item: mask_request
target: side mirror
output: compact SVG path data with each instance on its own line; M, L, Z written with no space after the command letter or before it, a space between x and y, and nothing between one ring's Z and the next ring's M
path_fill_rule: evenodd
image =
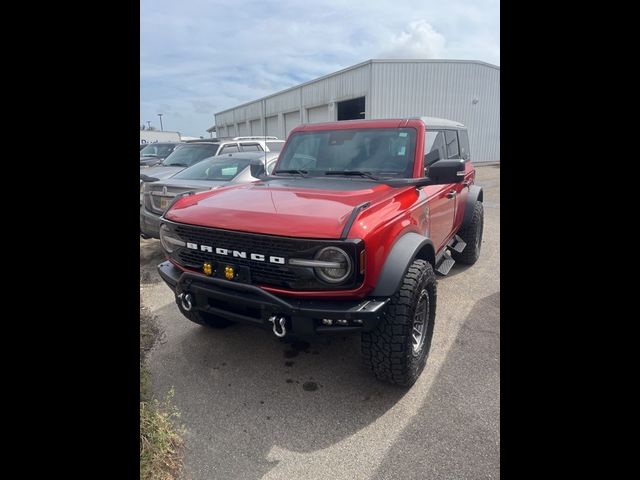
M430 152L424 156L424 163L425 169L429 166L438 161L441 159L440 155L440 151L439 149L435 149Z
M252 177L257 178L265 174L264 165L258 164L254 164L250 165L250 172Z
M425 177L429 176L429 167L434 163L441 159L440 154L440 149L436 149L424 155L424 172L423 174Z
M465 170L465 163L464 159L450 159L446 160L440 160L429 166L429 177L432 181L432 184L443 184L460 183L464 180Z

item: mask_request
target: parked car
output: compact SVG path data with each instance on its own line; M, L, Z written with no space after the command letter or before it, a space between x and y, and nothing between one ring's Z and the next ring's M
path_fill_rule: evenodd
M172 153L177 146L181 145L181 143L155 143L151 144L148 144L140 150L140 167L150 167L161 163L168 155Z
M160 276L172 290L180 313L196 324L220 328L237 321L271 329L277 337L356 333L361 335L361 353L368 368L379 379L403 386L412 386L426 365L436 318L436 273L446 276L455 262L470 265L478 261L482 243L483 219L483 191L475 182L466 126L449 120L426 117L409 119L357 120L295 126L288 138L271 175L254 182L178 199L162 216L159 239L169 259L157 266Z
M159 238L160 217L171 203L178 197L187 192L194 193L211 190L227 185L255 181L266 172L270 173L275 165L278 156L278 152L239 152L225 154L208 158L182 171L167 179L143 184L143 204L140 210L140 233L143 238Z
M167 178L192 165L207 158L215 155L219 150L219 144L205 143L190 143L182 146L176 149L159 164L154 166L140 169L140 184L141 202L142 200L142 183L148 178L152 178L156 180Z
M225 153L250 152L260 152L269 151L268 141L272 148L278 151L279 144L285 142L274 137L235 137L231 139L213 139L190 141L182 145L171 154L162 162L152 167L141 167L140 172L141 176L140 183L140 204L142 204L142 183L145 178L165 179L170 177L179 171L210 156L221 155Z
M233 152L234 150L233 146L238 146L240 144L238 151L253 151L253 146L249 149L243 149L242 147L247 145L247 142L252 143L258 143L262 151L280 152L285 141L273 136L240 136L236 137L227 137L208 139L202 139L187 141L186 143L202 142L215 143L220 143L221 147L230 146L220 153L225 153Z

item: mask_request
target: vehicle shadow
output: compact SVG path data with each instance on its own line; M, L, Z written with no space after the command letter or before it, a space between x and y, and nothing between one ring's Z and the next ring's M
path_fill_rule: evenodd
M154 350L150 364L154 392L161 397L173 387L175 404L181 412L181 420L187 431L185 437L189 460L185 466L191 478L261 478L278 463L266 460L273 446L296 452L311 452L331 446L372 423L401 399L407 390L377 381L362 365L359 354L359 336L324 337L312 343L301 341L288 343L276 338L271 331L245 325L236 325L220 330L198 327L182 317L173 303L155 312L165 332L163 344Z
M500 434L500 291L478 300L464 321L420 409L388 451L373 478L382 480L390 478L500 478ZM420 445L420 454L416 455L416 445Z

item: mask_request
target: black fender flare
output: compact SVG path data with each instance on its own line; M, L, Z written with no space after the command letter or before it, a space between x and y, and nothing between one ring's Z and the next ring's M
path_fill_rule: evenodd
M483 191L481 186L475 185L470 186L466 201L464 214L463 218L462 225L467 225L471 221L474 209L475 202L478 201L483 202Z
M386 259L378 279L377 285L371 295L373 296L388 297L392 296L399 288L408 268L412 264L415 259L423 259L435 266L435 253L432 241L427 237L414 232L410 232L401 236L393 245Z

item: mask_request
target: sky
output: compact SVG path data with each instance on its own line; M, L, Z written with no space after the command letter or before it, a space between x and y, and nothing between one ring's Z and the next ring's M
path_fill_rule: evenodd
M140 123L160 128L158 113L162 113L163 130L180 132L183 136L208 137L206 129L215 124L214 113L259 98L370 59L401 58L480 60L500 66L500 0L416 0L261 0L220 1L216 0L140 0Z

